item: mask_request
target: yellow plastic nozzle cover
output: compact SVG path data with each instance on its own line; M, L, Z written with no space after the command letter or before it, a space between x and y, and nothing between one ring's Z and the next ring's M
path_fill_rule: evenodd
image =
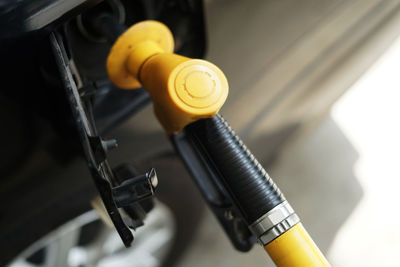
M159 120L168 133L179 132L188 124L202 118L213 117L223 105L228 95L228 82L222 71L215 65L204 60L192 59L171 53L171 42L173 48L173 40L168 28L159 22L151 21L144 21L134 25L118 39L111 51L107 60L107 70L111 81L121 88L130 89L144 86L152 96L155 112Z
M126 61L132 53L136 56L136 61L130 62L130 66L135 63L138 70L146 59L156 53L172 53L174 48L174 42L172 34L168 28L162 23L155 21L143 21L133 25L124 32L116 41L112 47L110 52L107 58L106 67L109 78L117 87L124 89L133 89L143 87L139 81L136 73L132 73L127 69Z

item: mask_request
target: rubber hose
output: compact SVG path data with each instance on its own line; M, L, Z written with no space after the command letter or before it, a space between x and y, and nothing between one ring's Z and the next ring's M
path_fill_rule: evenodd
M265 170L221 115L218 114L212 118L199 120L185 127L185 132L192 143L197 149L201 153L206 156L218 171L225 187L246 221L249 225L285 200L284 196Z

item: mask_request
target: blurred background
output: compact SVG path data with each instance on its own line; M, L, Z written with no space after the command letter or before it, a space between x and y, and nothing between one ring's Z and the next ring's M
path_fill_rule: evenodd
M106 76L104 64L110 45L93 37L83 25L104 1L44 1L24 0L14 4L0 1L0 55L3 60L1 71L5 86L0 93L0 120L6 125L0 133L5 142L1 159L0 202L0 248L2 252L0 264L12 267L55 266L130 266L145 267L168 266L273 266L272 261L258 244L248 254L236 251L211 212L174 151L166 135L154 116L149 96L144 90L126 91L113 87ZM304 225L333 266L399 266L400 236L398 211L400 176L398 165L400 127L398 122L400 89L400 0L287 0L247 1L231 0L139 1L111 0L125 10L124 24L129 25L145 19L155 19L165 22L174 33L177 53L196 58L204 57L221 68L227 77L230 85L229 97L221 112L270 174L300 217ZM124 249L116 232L104 226L90 204L97 194L77 138L70 112L48 42L50 32L58 33L67 49L78 89L83 98L88 91L93 105L93 117L100 135L107 139L115 138L120 146L107 154L111 167L129 162L139 173L155 166L159 177L156 207L135 234L133 249Z

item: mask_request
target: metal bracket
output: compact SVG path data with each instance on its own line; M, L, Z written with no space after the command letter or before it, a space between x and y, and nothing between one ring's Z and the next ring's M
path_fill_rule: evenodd
M112 188L112 191L117 208L118 207L124 207L132 205L132 204L149 198L154 195L154 189L157 185L158 181L156 173L154 167L150 171L145 174L126 180L119 186Z
M50 38L50 42L63 85L71 108L73 118L80 138L91 175L103 201L105 207L113 223L123 242L126 247L130 246L134 238L130 230L124 221L119 210L114 200L114 195L112 187L120 186L113 173L106 158L106 151L111 142L104 141L96 133L96 128L92 119L88 117L85 110L72 74L69 62L61 37L52 32Z

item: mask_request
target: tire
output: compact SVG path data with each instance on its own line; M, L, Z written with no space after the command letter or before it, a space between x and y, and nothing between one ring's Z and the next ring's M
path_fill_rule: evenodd
M55 229L91 209L90 202L96 195L96 191L84 161L80 159L72 162L65 168L55 168L51 171L47 170L15 183L11 183L1 188L1 219L0 248L2 252L0 258L0 266L4 266L30 245ZM159 185L156 191L156 196L171 209L176 222L177 229L172 248L167 256L163 266L172 266L177 261L191 241L203 213L204 205L200 195L185 170L181 162L172 153L152 160L152 167L156 168L159 179ZM144 164L141 168L147 168Z

